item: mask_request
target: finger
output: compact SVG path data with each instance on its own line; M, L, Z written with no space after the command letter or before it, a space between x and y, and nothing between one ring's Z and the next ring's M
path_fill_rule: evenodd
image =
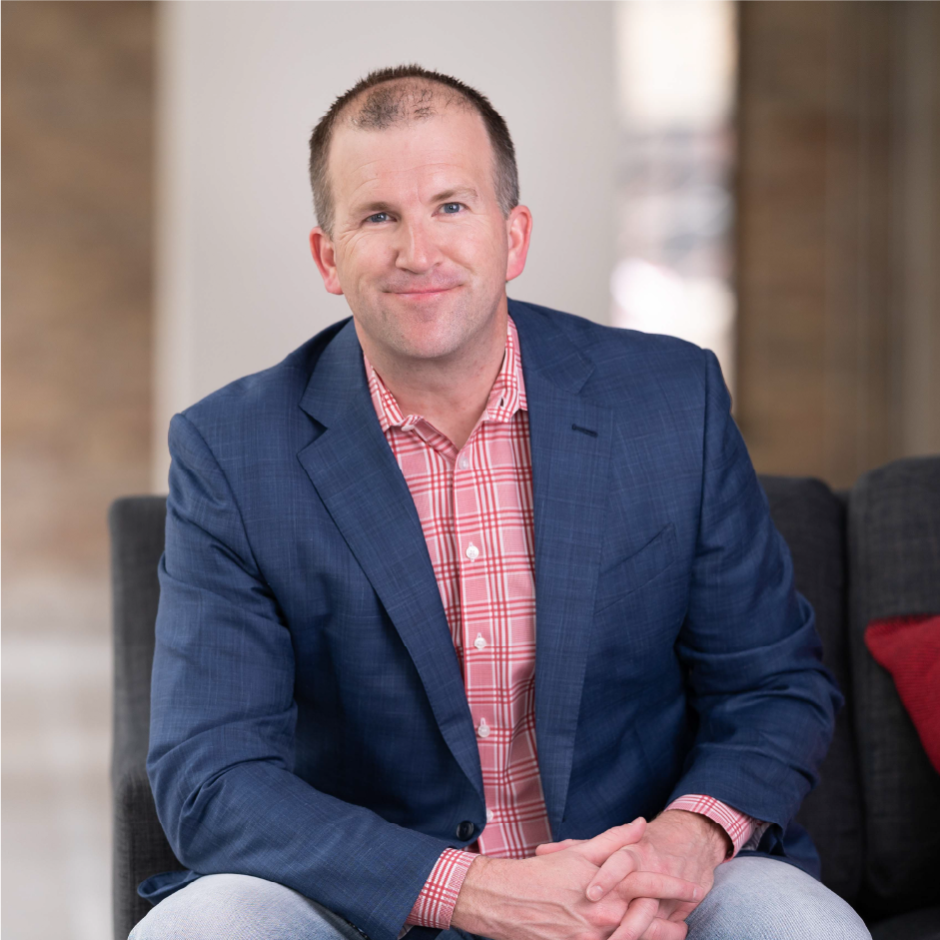
M612 853L629 844L634 844L642 839L646 826L646 820L640 817L630 823L614 827L580 844L577 848L579 853L594 864L599 866L603 864Z
M672 921L684 921L701 902L694 903L684 903L677 901L672 902L668 901L662 901L661 903L659 916ZM707 896L708 890L703 887L703 894Z
M626 847L615 851L604 861L586 888L585 893L587 898L592 901L597 901L604 897L608 892L637 870L638 862L634 855ZM633 897L644 896L638 892Z
M539 856L551 854L571 847L582 843L586 840L571 839L567 839L562 841L542 844L538 845L535 850L535 855Z
M688 929L686 923L677 923L660 918L655 918L639 940L685 940Z
M607 940L639 940L646 932L656 917L658 909L658 901L648 898L637 898L631 902L620 924Z
M617 895L625 900L642 897L658 899L665 902L659 906L659 917L666 919L675 911L678 902L689 902L694 908L706 895L704 887L699 884L662 873L646 871L637 871L627 877L617 886Z

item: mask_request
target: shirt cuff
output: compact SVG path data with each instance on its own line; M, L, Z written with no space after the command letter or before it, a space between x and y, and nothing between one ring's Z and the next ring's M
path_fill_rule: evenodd
M765 824L711 797L703 795L684 795L667 806L666 810L683 810L704 815L722 827L731 841L732 849L728 856L729 859L734 857L749 841L758 829L762 831L767 828Z
M449 929L459 893L470 866L479 855L468 852L449 848L444 850L434 867L413 906L411 912L405 922L406 926L421 926L444 930Z

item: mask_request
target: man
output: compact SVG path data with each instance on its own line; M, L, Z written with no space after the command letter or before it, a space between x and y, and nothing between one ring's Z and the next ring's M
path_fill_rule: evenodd
M483 96L452 78L411 67L374 73L334 103L311 140L311 174L319 223L310 246L328 292L345 294L354 318L329 328L271 370L230 385L174 419L169 436L173 458L153 683L150 773L160 819L186 871L155 876L141 890L158 904L132 937L374 938L477 935L502 940L674 940L716 938L868 936L854 912L810 877L817 863L807 836L790 823L828 743L838 694L820 665L811 609L793 592L791 566L728 410L728 397L714 356L678 340L627 333L507 299L504 285L523 271L533 219L518 199L514 154L506 125Z

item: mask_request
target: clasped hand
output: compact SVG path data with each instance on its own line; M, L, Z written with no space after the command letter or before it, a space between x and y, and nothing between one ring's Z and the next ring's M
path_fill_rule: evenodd
M726 855L726 837L711 821L683 811L668 811L649 824L642 819L609 830L589 840L571 840L539 846L534 858L519 861L479 857L472 865L454 911L453 926L498 940L685 940L685 919L712 887L714 869Z

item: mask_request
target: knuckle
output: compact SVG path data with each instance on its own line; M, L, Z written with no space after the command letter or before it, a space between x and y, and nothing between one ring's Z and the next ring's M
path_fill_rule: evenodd
M626 902L643 896L643 886L641 880L628 875L615 886L615 895Z
M588 912L585 919L592 928L603 928L611 926L615 922L609 909L605 907L597 906Z

